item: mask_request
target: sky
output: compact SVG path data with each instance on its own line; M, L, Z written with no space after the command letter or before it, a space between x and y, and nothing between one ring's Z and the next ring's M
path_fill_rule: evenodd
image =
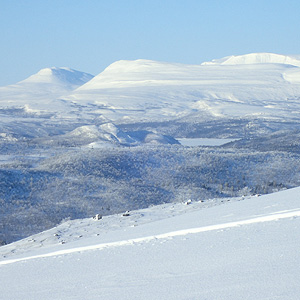
M0 0L0 86L12 84L24 79L46 67L67 67L97 75L113 62L123 59L133 60L142 58L160 61L196 64L230 55L238 55L256 52L269 52L283 54L300 54L300 0L294 0L180 0Z

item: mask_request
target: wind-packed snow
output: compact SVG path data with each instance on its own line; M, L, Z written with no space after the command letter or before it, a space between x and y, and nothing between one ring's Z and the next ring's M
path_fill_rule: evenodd
M0 248L0 254L5 255L0 262L1 298L6 299L166 299L298 299L300 291L300 273L299 266L300 258L299 245L300 208L299 201L300 189L296 188L265 196L241 198L231 199L222 205L212 206L208 203L192 202L164 205L131 212L126 217L121 215L109 216L99 220L87 219L67 222L51 230L21 241Z

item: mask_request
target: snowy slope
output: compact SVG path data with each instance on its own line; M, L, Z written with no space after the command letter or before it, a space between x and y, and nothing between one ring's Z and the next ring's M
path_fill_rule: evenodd
M300 79L300 60L295 57L266 53L255 53L242 56L234 56L198 65L186 65L174 63L166 63L147 60L123 61L115 62L94 78L74 91L66 99L82 105L93 104L98 107L98 111L113 120L120 118L143 120L162 120L182 117L197 113L203 119L211 119L223 117L262 117L299 119Z
M223 205L212 206L198 202L187 205L182 203L159 206L133 212L127 218L120 215L106 217L98 221L90 219L67 222L51 230L22 241L0 248L1 254L7 255L0 262L1 298L6 299L221 299L298 299L300 288L299 284L300 274L299 266L300 258L299 245L300 207L299 203L300 187L265 196L248 198L242 201L230 201Z

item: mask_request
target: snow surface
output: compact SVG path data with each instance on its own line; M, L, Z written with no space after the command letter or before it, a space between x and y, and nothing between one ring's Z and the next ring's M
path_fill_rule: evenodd
M223 299L298 299L300 291L299 246L300 206L299 202L300 188L296 188L269 195L249 197L245 199L227 199L226 204L213 206L208 203L196 202L168 204L132 212L126 217L121 215L109 216L97 221L89 219L69 221L53 229L27 239L0 248L0 254L7 256L0 261L1 298L7 299Z

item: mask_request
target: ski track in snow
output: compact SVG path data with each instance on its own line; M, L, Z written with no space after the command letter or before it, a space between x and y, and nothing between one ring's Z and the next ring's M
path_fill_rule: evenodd
M77 252L83 252L93 250L99 250L107 248L118 247L136 244L137 243L147 242L155 240L173 238L173 237L184 236L190 234L194 234L211 231L231 228L251 224L267 222L276 221L280 219L284 219L296 217L300 217L300 209L296 209L298 210L294 210L274 213L274 212L268 215L244 220L220 224L206 226L174 231L166 233L150 236L140 238L136 238L125 240L113 242L104 243L88 246L83 247L79 247L57 251L51 252L50 253L32 256L15 259L6 260L0 262L0 266L34 259L52 257L56 256L69 254Z

